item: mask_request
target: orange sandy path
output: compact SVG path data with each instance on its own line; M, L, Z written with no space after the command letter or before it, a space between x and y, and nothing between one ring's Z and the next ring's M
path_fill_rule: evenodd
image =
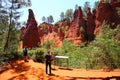
M59 69L58 67L54 66L51 67L56 68L56 70L52 70L53 75L46 75L45 72L45 65L41 63L37 63L32 61L33 60L28 60L30 61L26 63L22 60L18 60L20 61L17 61L13 63L11 64L13 65L8 65L7 68L7 70L6 70L0 74L0 80L104 80L102 79L97 79L99 78L103 78L115 76L120 77L120 69L115 70L110 72L104 72L101 70L93 70L77 69L68 69L68 70L64 68L65 69ZM111 80L115 80L117 79L113 79ZM119 78L118 80L120 80ZM93 78L95 79L92 79Z

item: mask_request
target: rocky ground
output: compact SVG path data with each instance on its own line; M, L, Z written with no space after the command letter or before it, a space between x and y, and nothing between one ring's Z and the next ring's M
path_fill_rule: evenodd
M79 69L63 68L56 66L52 65L53 70L52 71L52 75L49 75L45 74L45 64L41 63L34 62L33 60L29 60L29 62L25 62L22 60L16 60L18 61L13 61L5 67L4 68L0 73L0 80L120 80L120 69L116 69L108 72L104 72L103 69L97 70L93 70Z

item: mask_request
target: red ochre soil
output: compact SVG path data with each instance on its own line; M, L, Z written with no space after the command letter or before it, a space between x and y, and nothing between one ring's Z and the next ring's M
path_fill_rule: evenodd
M102 69L97 70L93 70L79 69L65 68L61 68L57 66L52 65L53 70L52 71L52 75L47 75L45 72L45 64L41 63L34 62L33 60L29 60L29 62L25 62L22 60L16 60L18 61L14 61L9 64L5 67L4 66L3 71L0 72L0 80L120 80L120 69L116 69L108 72L104 72Z

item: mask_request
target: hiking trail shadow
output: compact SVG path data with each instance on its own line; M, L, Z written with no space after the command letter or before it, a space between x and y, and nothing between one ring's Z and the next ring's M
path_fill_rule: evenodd
M13 73L20 73L26 71L28 71L31 67L31 66L27 64L27 62L21 61L14 61L16 62L12 61L11 61L9 66L11 67L8 69L12 69L13 71ZM29 63L30 62L28 62L28 63Z

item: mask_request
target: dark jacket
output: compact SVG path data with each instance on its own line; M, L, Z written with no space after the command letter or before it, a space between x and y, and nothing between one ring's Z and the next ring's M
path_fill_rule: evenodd
M52 59L52 56L49 54L48 53L45 57L46 61L46 63L51 63Z

